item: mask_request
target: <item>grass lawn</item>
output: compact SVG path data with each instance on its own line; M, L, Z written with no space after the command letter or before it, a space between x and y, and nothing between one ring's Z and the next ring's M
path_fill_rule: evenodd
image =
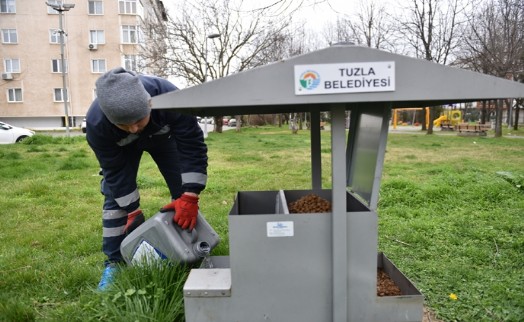
M417 287L425 295L425 304L443 321L523 321L524 315L524 138L512 130L512 138L464 137L439 134L433 135L414 133L393 133L389 135L379 201L379 251L383 251ZM0 321L183 321L182 287L189 268L160 265L146 270L135 267L123 271L114 290L100 295L95 291L103 266L104 257L101 251L101 206L103 198L99 191L98 163L83 137L60 138L38 135L21 144L0 146L0 205L2 224L0 228ZM213 255L228 255L227 216L237 191L293 189L310 189L309 131L300 131L295 136L288 130L275 127L260 127L209 134L209 183L201 198L200 207L208 221L223 239ZM138 179L143 209L149 218L170 200L162 178L148 154L143 157ZM322 131L323 186L330 189L330 132Z

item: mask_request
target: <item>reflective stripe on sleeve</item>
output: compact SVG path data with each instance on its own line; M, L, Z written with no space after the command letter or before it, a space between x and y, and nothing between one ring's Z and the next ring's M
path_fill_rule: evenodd
M188 173L182 173L181 176L183 184L190 183L196 183L205 186L207 181L207 175L205 174L194 172L190 172Z

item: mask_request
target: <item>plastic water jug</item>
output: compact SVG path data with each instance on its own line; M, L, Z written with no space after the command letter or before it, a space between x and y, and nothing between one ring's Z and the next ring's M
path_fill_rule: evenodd
M161 259L169 259L181 263L192 264L208 256L211 251L219 242L219 236L207 222L199 211L195 228L191 231L180 228L173 220L174 212L170 211L165 213L159 212L147 220L126 237L121 244L120 250L125 262L131 265L146 261Z

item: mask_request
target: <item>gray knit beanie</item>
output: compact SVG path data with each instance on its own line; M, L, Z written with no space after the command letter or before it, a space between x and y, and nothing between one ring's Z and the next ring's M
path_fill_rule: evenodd
M99 104L102 111L112 124L133 124L147 116L150 112L149 101L151 97L144 87L137 74L126 70L122 66L109 71L100 77L96 82L96 91Z

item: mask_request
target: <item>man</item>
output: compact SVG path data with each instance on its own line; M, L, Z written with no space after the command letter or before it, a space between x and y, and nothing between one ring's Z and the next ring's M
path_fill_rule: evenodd
M97 97L90 107L86 117L87 124L86 137L99 162L103 178L101 182L101 191L105 197L102 214L103 234L103 251L107 257L99 289L104 291L111 282L118 263L123 261L119 246L127 235L146 220L140 208L140 198L136 181L140 160L144 151L148 152L156 163L168 186L173 201L161 209L175 211L174 221L184 229L193 229L197 219L199 194L205 187L207 179L207 150L202 131L195 117L164 110L151 110L151 97L176 90L175 86L166 80L157 77L140 75L122 68L116 68L102 75L96 82Z

